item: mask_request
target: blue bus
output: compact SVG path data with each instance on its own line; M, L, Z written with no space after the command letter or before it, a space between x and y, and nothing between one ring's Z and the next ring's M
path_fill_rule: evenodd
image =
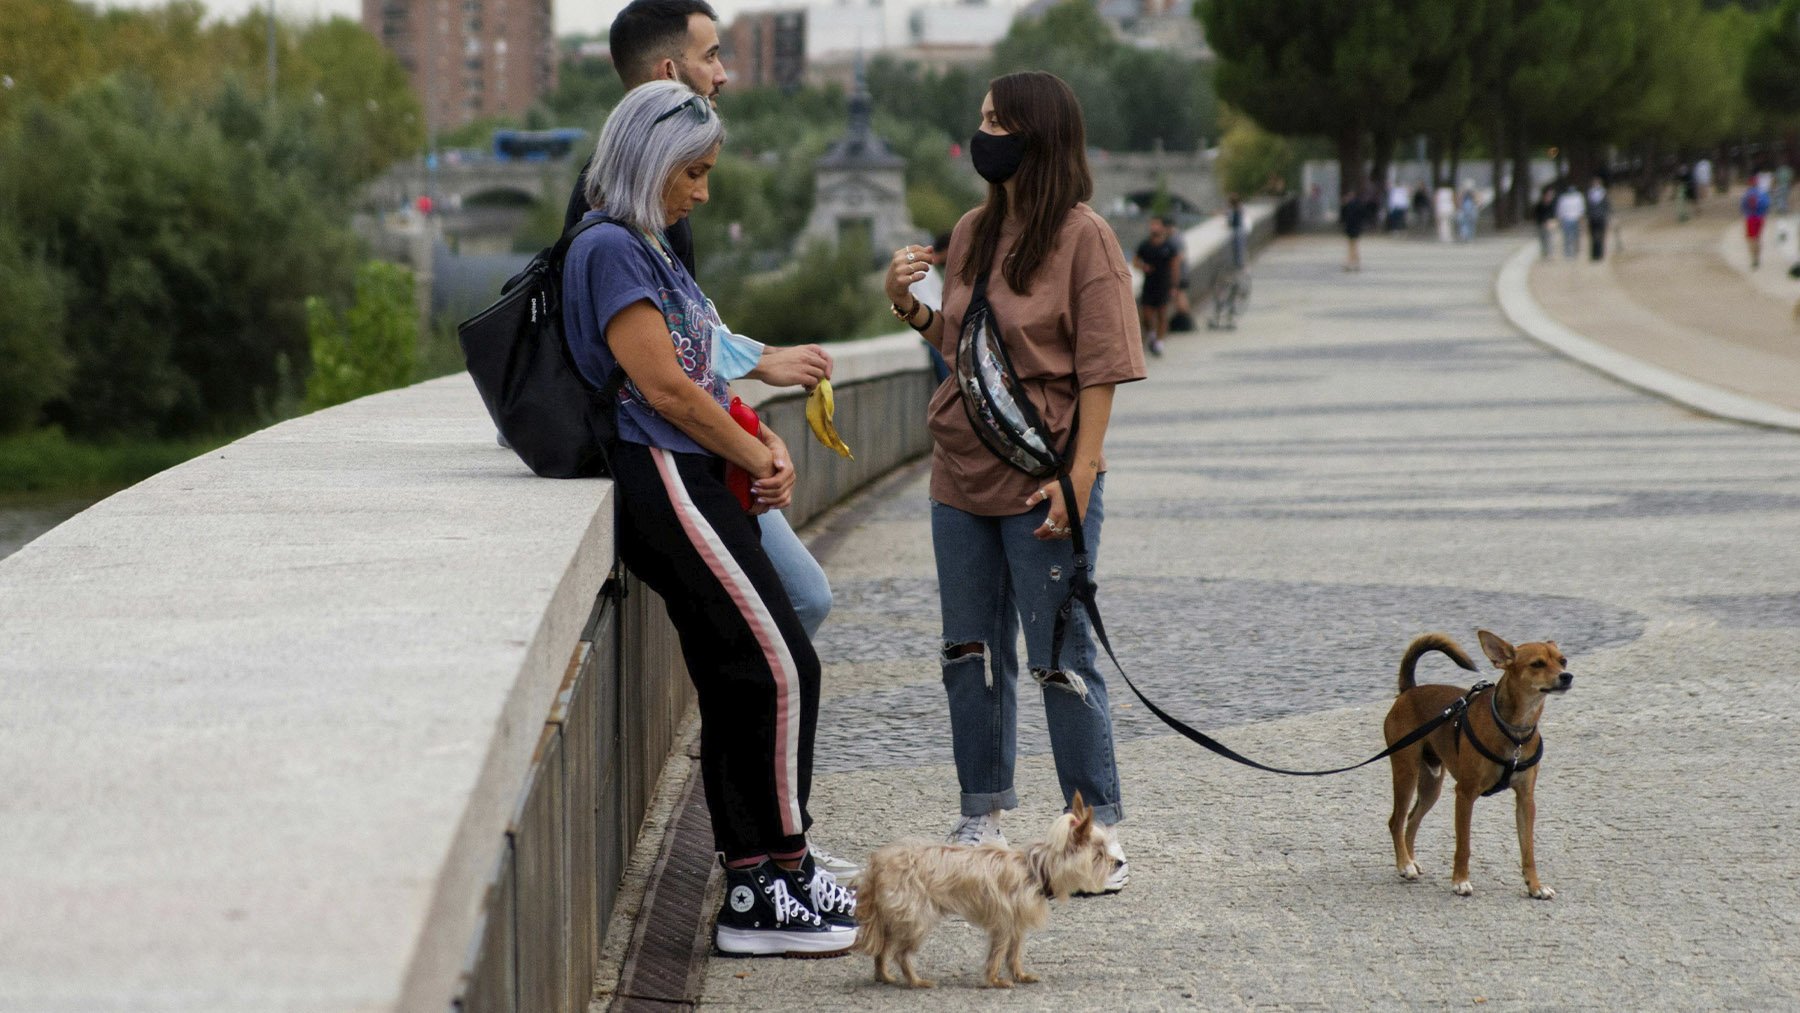
M493 135L493 157L500 161L552 161L566 158L587 139L587 131L575 128L560 128L547 130L522 130L506 129L496 130Z

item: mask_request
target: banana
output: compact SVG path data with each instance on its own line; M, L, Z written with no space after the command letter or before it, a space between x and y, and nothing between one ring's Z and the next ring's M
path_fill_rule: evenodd
M813 434L820 443L845 458L854 459L852 452L839 435L834 425L835 400L830 381L822 378L809 396L805 408L806 419Z

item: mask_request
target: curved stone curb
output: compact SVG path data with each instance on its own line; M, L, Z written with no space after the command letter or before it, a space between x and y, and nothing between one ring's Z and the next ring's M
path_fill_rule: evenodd
M1528 280L1530 267L1540 248L1535 240L1524 245L1502 266L1495 284L1496 299L1504 315L1527 336L1566 357L1625 384L1712 417L1764 427L1800 431L1800 412L1785 409L1727 390L1699 382L1639 360L1572 331L1549 316L1531 295Z

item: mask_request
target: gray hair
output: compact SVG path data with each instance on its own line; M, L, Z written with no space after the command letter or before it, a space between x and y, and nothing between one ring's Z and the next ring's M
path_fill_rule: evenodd
M585 194L590 206L604 208L611 217L653 234L666 228L663 195L673 175L688 164L699 160L722 143L726 129L709 104L703 122L684 111L655 122L690 99L708 102L686 84L664 80L645 83L627 93L605 121L590 169Z

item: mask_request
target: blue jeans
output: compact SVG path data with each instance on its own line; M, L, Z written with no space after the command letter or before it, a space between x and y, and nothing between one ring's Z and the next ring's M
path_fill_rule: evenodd
M1559 219L1563 240L1563 253L1566 260L1576 257L1579 244L1581 225L1580 220L1572 221Z
M826 575L779 510L770 510L759 517L762 547L774 568L788 596L809 640L813 639L831 609L832 594Z
M1123 818L1106 684L1099 672L1088 621L1078 605L1065 635L1059 671L1050 671L1050 644L1055 614L1067 593L1074 552L1069 540L1041 541L1032 536L1047 515L1047 503L1023 514L1004 517L977 516L934 501L932 518L943 625L943 679L948 698L962 814L970 817L1018 807L1014 773L1017 751L1017 636L1023 623L1029 668L1042 696L1055 765L1066 804L1078 789L1102 823L1110 825ZM1097 558L1103 515L1103 475L1095 483L1083 526L1091 561Z

